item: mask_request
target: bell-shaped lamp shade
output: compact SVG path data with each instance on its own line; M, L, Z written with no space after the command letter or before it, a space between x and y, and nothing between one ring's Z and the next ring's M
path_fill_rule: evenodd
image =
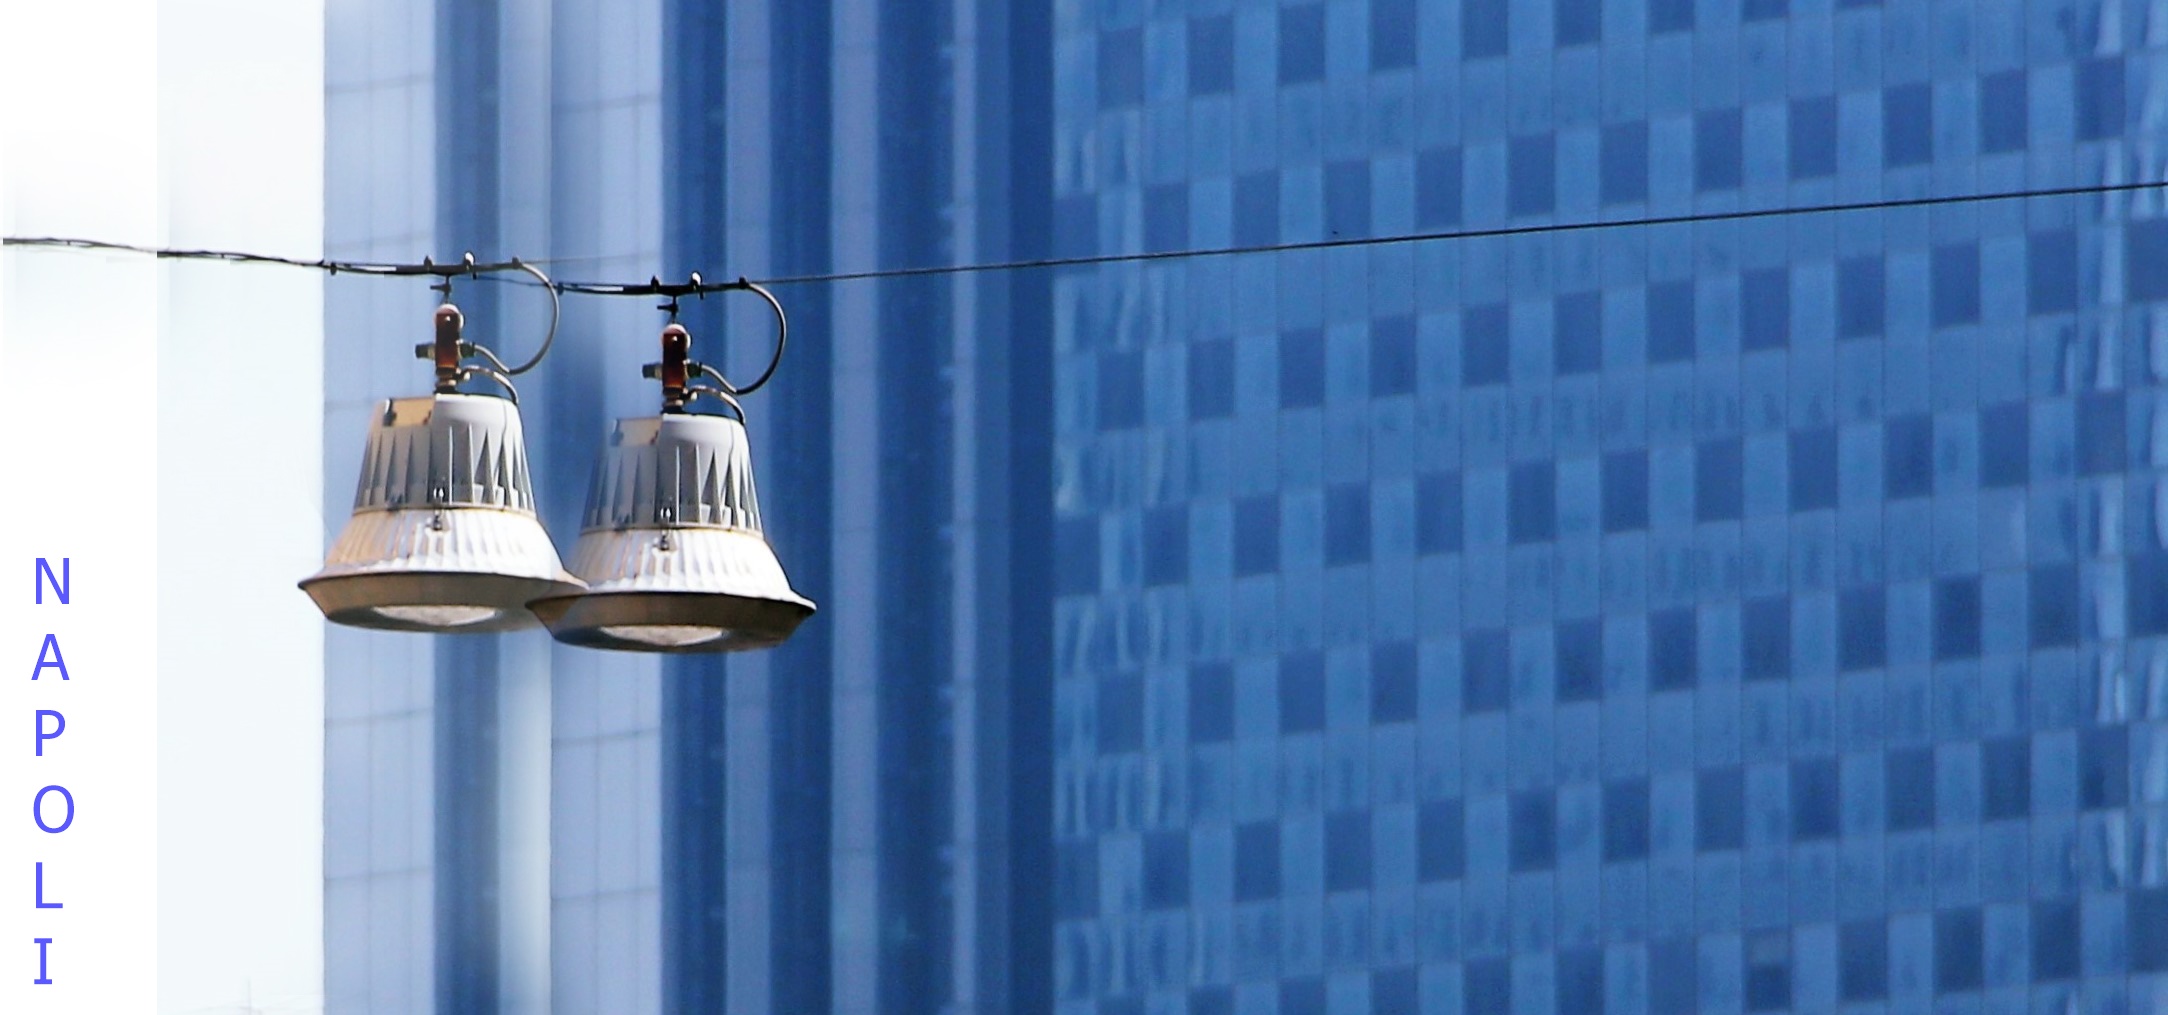
M519 412L514 402L491 394L439 393L431 396L386 400L370 430L352 516L331 547L324 569L299 584L331 621L365 628L446 633L484 633L534 627L537 621L525 604L539 597L577 593L583 586L566 571L536 515Z
M771 647L787 639L816 607L792 589L762 530L744 423L724 416L666 412L659 416L619 420L596 472L570 569L588 585L585 593L548 596L529 604L558 640L585 647L667 653L729 652Z

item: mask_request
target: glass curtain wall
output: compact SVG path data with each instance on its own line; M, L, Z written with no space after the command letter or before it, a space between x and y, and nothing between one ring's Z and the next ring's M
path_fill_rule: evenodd
M2037 200L1066 270L1056 284L1056 978L1063 1012L1756 1012L1889 1004L1907 1010L2149 1010L2168 962L2162 722L2168 702L2161 475L2163 224L2157 194ZM1793 0L1104 4L1056 0L1054 234L1061 254L1233 246L2158 179L2162 133L2160 9L2123 3L1890 4Z

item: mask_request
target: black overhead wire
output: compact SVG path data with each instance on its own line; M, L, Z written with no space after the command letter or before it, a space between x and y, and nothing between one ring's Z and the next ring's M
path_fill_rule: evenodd
M1574 233L1600 230L1732 222L1781 217L1895 210L2030 199L2114 194L2168 189L2168 180L1887 199L1609 219L1541 223L1358 237L1331 237L1318 240L1194 249L1098 254L954 265L941 265L769 277L756 280L761 285L778 286L1151 262L1283 252L1313 251L1447 241ZM618 294L617 287L607 283L558 282L567 292ZM637 295L657 294L661 291L637 286ZM710 291L737 287L734 283L706 288Z
M2160 180L1869 200L1606 219L1540 223L1208 248L1081 255L953 265L935 265L781 276L708 283L696 272L685 282L666 283L653 276L646 282L553 281L520 278L499 274L519 271L540 277L533 266L550 264L553 259L478 263L469 258L458 264L407 264L296 258L240 251L164 248L68 237L0 237L0 246L51 247L136 253L160 258L279 264L347 274L452 278L463 276L547 288L558 294L676 298L765 286L781 286L1171 261L1188 259L1576 233L1603 230L1736 222L1785 217L1899 210L2036 199L2111 195L2168 189L2168 180Z
M44 247L141 254L161 259L212 260L236 263L265 263L317 269L334 274L342 273L393 276L427 276L451 278L497 272L528 270L530 265L543 262L527 262L517 258L502 262L476 262L470 253L460 262L440 264L428 258L417 264L354 261L326 259L308 259L241 251L155 247L92 239L44 236L26 237L0 237L0 246Z

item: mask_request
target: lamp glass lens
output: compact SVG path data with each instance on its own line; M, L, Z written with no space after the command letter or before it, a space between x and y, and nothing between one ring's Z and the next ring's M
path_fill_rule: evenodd
M502 615L504 611L494 607L465 605L429 605L425 606L384 606L374 607L375 612L389 619L409 623L449 628L466 626L492 620Z
M732 633L731 629L717 627L689 625L607 625L599 628L605 635L625 641L670 648L683 647L711 642L725 637Z

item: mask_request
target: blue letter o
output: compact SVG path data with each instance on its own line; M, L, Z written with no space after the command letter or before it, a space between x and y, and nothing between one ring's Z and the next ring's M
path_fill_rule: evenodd
M44 832L57 834L66 830L72 823L76 811L72 796L64 787L57 785L49 785L39 790L33 804L33 818L39 828ZM56 827L48 826L44 821L42 815L42 804L47 794L58 791L67 804L66 818Z

